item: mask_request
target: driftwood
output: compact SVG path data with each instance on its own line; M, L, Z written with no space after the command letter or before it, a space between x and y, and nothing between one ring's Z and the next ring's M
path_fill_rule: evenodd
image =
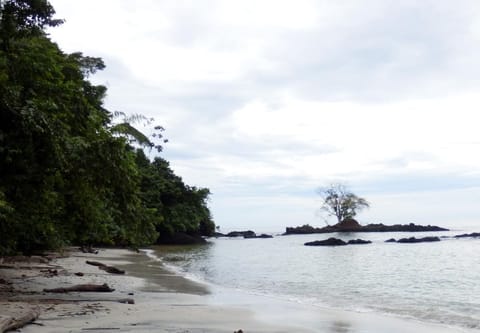
M87 260L86 262L87 264L99 267L103 267L106 266L106 265L100 262L96 261L91 261Z
M56 265L42 266L26 265L6 264L0 264L0 269L23 269L32 270L36 269L41 270L46 270L56 268L61 268L61 266Z
M105 302L109 302L125 304L135 304L135 300L132 298L108 298L96 297L92 298L86 297L73 297L63 296L60 298L42 298L34 300L36 303L45 304L53 304L76 303L80 303ZM12 297L4 299L9 302L27 301L31 301L33 299L26 297ZM2 317L0 314L0 322L2 322Z
M109 273L116 274L125 274L125 271L117 268L113 266L109 266L100 262L94 261L88 261L87 259L86 263L90 265L96 266L100 269L105 271Z
M98 268L112 274L125 274L125 271L117 268L113 266L101 266Z
M102 285L88 284L81 284L63 288L43 289L44 292L57 293L79 292L113 292L115 289L110 288L106 283Z
M36 320L38 317L40 313L35 310L31 310L19 317L0 317L0 333L18 329Z
M7 256L5 257L1 257L0 262L3 263L29 263L46 264L51 260L43 256Z

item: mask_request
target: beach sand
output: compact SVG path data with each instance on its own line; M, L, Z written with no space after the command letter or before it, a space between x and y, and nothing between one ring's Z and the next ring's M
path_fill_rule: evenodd
M16 263L18 269L0 268L0 278L4 280L0 285L0 316L18 316L32 309L38 309L41 315L35 322L22 328L24 333L71 332L130 332L209 333L242 331L246 333L261 332L327 332L331 333L404 332L440 333L473 332L433 324L370 313L359 313L308 306L262 296L249 295L225 289L210 294L212 287L189 280L164 268L144 254L121 249L103 249L97 254L87 254L72 250L66 257L54 259L48 263ZM62 294L43 293L43 289L63 287L86 283L107 284L116 291L108 293L74 292ZM114 275L87 264L85 260L94 260L127 270L125 275ZM118 299L132 298L136 304L118 303ZM80 271L84 276L75 276Z

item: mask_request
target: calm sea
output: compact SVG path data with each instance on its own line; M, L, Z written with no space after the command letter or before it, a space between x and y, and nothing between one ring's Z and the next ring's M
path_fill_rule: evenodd
M460 327L480 329L480 239L459 239L445 238L441 242L412 244L385 243L385 239L417 236L449 236L473 230L458 230L454 232L426 233L374 233L276 236L272 239L211 239L208 246L184 248L159 248L154 252L167 266L193 279L251 294L267 295L295 302L356 311L371 311ZM360 238L371 240L373 244L336 247L305 247L304 242L336 236L345 240Z

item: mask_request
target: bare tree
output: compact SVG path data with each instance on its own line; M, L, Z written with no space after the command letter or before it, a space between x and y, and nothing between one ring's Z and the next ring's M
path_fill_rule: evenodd
M344 184L336 183L326 187L318 188L317 192L320 196L322 200L320 210L324 211L329 216L335 216L339 223L346 219L354 217L361 209L369 208L369 204L367 200L356 195L349 191Z

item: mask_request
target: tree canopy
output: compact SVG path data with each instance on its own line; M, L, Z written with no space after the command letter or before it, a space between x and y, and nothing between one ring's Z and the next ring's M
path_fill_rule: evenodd
M163 145L154 143L154 139L162 138L163 127L155 126L155 138L147 137L134 127L135 119L146 119L139 116L135 118L124 116L120 122L114 122L115 114L103 107L107 90L105 86L92 84L87 78L106 66L100 58L85 56L81 53L66 54L48 38L44 28L60 25L63 21L54 18L55 10L46 0L7 0L0 8L0 254L23 252L27 253L72 244L104 244L134 246L155 242L160 233L183 231L194 234L212 234L214 226L207 203L210 190L187 186L170 168L168 162L158 156L153 162L148 159L142 149L161 151Z
M321 205L320 209L328 215L326 216L335 216L339 223L347 219L355 217L358 212L366 208L369 208L369 204L367 200L356 195L348 190L345 185L337 183L326 187L319 188L317 191L321 198Z

